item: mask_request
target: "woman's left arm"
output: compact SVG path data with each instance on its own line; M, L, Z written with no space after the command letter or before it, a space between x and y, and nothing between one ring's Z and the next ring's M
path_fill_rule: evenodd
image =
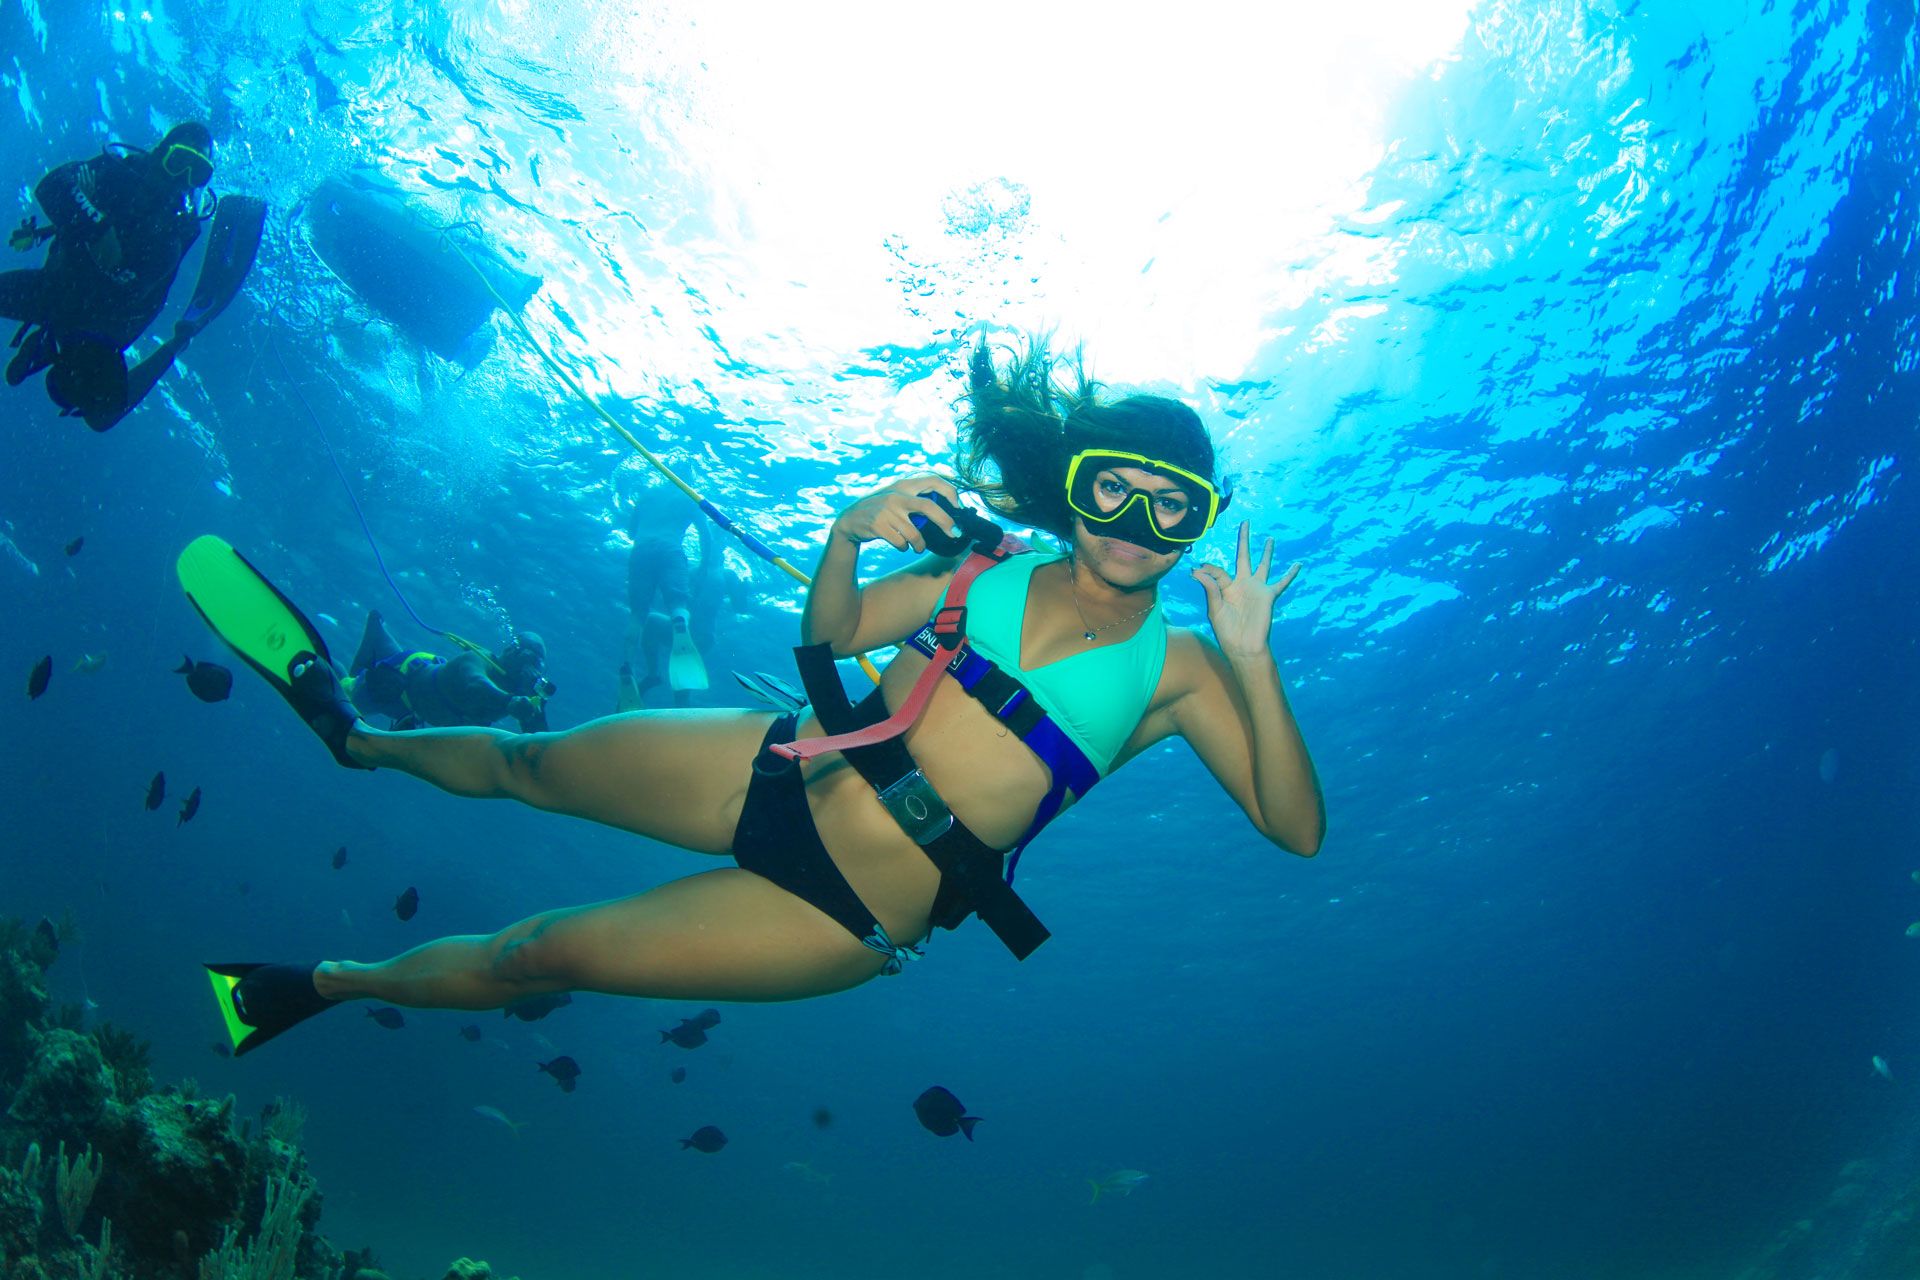
M1296 563L1277 581L1269 582L1274 546L1270 539L1256 569L1251 563L1248 524L1241 524L1234 575L1215 565L1197 565L1192 573L1204 589L1217 647L1196 636L1182 691L1166 709L1171 731L1182 736L1264 836L1288 851L1308 858L1319 852L1327 827L1320 785L1303 738L1286 699L1270 644L1273 606L1300 570Z

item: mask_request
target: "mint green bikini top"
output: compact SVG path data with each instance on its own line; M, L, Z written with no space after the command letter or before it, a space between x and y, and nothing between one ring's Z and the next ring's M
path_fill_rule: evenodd
M1079 652L1032 670L1021 664L1021 641L1030 580L1036 569L1066 559L1064 553L1046 554L1029 552L1014 555L980 574L966 596L968 646L1023 683L1056 724L1077 745L1102 776L1110 771L1114 758L1141 723L1160 679L1167 651L1167 628L1157 601L1130 639Z

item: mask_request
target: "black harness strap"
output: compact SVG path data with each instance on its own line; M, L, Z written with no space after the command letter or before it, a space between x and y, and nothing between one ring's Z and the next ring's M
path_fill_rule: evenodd
M933 923L951 930L971 911L977 914L1019 960L1028 957L1051 934L1002 876L1003 855L986 844L954 817L940 834L922 842L920 846L942 875L941 889L934 906ZM836 671L830 645L818 644L794 649L800 678L824 730L829 734L843 733L887 719L888 712L881 691L876 689L856 707L851 704ZM841 754L878 793L884 794L922 774L899 737L871 745L845 749Z

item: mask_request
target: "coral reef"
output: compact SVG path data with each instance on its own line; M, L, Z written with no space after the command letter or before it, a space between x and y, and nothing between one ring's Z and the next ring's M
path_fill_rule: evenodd
M317 1231L322 1200L298 1143L306 1112L294 1101L278 1100L264 1111L259 1128L234 1118L234 1098L203 1099L192 1082L156 1088L146 1044L130 1032L105 1025L86 1032L78 1010L52 1010L44 977L73 926L42 921L34 928L0 916L0 1193L0 1280L382 1280L387 1280L370 1251L342 1253ZM493 1280L490 1268L463 1258L448 1273L450 1280Z
M487 1262L461 1258L454 1262L442 1280L505 1280L495 1276Z

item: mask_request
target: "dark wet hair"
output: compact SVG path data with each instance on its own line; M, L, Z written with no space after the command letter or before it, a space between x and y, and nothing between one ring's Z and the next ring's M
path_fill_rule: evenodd
M1003 366L996 363L993 350L982 340L969 355L969 387L959 421L962 457L959 468L960 486L980 495L993 508L1025 524L1070 541L1074 517L1065 498L1066 471L1072 458L1084 449L1101 448L1141 454L1175 464L1218 483L1214 445L1196 411L1178 400L1146 394L1103 401L1102 385L1089 378L1078 350L1064 361L1066 380L1056 372L1056 361L1044 336L1033 336Z
M213 138L206 124L195 121L184 121L171 128L154 149L153 155L163 156L168 148L174 145L183 145L189 147L211 158L213 150Z

